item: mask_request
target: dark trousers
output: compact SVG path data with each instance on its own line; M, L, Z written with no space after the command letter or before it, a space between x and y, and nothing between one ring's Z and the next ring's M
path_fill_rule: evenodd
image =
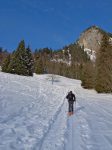
M72 112L74 111L74 110L73 106L74 102L70 101L68 102L69 104L69 110L67 111Z

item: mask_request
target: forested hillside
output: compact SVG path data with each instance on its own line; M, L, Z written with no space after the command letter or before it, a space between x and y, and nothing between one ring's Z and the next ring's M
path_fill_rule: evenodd
M50 48L46 48L36 49L35 51L31 50L29 46L27 47L26 48L24 40L21 41L16 49L16 50L11 53L10 54L5 51L0 50L0 63L2 66L2 71L4 72L22 75L27 76L33 76L33 73L42 74L48 73L51 74L55 74L75 79L78 79L82 81L82 86L85 88L94 89L98 92L103 93L101 92L111 93L112 91L112 42L111 33L108 33L101 29L95 26L93 26L87 29L82 33L77 41L58 50L54 50Z

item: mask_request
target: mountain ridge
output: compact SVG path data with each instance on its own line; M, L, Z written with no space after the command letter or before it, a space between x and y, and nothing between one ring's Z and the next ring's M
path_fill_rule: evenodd
M111 38L112 38L112 34L108 32L107 32L101 28L97 26L93 25L94 26L91 26L83 31L80 35L78 40L77 41L78 44L82 47L89 49L93 51L94 50L96 52L100 49L103 36L103 35L107 35Z

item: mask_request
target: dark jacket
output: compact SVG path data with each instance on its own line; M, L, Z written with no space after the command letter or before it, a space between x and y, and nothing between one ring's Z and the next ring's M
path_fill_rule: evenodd
M72 102L76 101L76 98L74 94L69 92L67 96L66 97L68 100L68 102Z

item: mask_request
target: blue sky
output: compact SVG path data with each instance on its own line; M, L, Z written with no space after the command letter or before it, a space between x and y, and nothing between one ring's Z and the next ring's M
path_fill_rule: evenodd
M11 51L17 48L19 42L23 39L25 40L26 46L29 45L32 49L48 47L53 49L57 49L61 48L66 45L74 42L79 36L81 32L90 26L95 25L99 26L100 27L109 32L112 32L112 0L0 0L0 47L6 48L7 49Z

